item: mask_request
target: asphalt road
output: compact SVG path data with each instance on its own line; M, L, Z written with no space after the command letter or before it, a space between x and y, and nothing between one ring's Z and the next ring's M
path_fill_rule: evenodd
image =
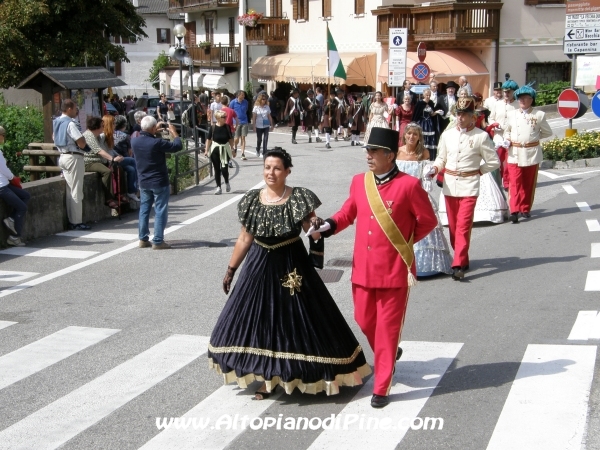
M379 412L369 407L370 387L342 388L339 395L280 394L260 402L249 400L258 383L244 390L231 385L223 387L221 377L207 368L206 343L226 299L220 284L239 230L235 206L244 192L262 182L261 160L252 156L246 161L236 160L229 194L213 195L214 181L171 198L167 239L175 248L167 252L137 248L137 217L133 214L96 224L91 232L107 234L59 235L28 242L28 255L0 254L0 449L268 449L499 449L600 449L600 397L597 347L600 337L600 291L599 232L598 171L587 169L540 172L532 218L518 224L476 225L472 232L471 270L461 284L444 275L423 280L411 292L402 341L405 352L397 366L391 404ZM324 218L338 210L347 195L351 176L366 169L363 151L347 142L309 145L303 134L293 146L287 133L271 133L270 145L282 145L292 153L294 166L288 184L311 188L324 202L318 213ZM342 264L352 256L353 234L352 228L326 241L326 269L341 279L326 284L372 363L372 352L353 318L349 267ZM185 429L158 430L157 419L185 417L198 420ZM282 426L303 417L311 421L309 429L287 430ZM337 429L328 430L319 422L337 415ZM242 417L255 418L252 428L241 429ZM561 121L555 121L557 135L564 135ZM203 430L200 419L209 421Z

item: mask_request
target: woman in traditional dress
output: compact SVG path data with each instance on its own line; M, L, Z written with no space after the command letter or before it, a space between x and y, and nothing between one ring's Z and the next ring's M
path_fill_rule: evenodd
M428 150L430 160L434 161L437 155L437 146L440 134L438 116L434 109L435 109L434 103L431 99L431 90L426 88L423 92L423 100L419 100L415 106L415 111L413 115L413 121L420 125L422 129L423 140L422 144L426 150Z
M248 191L238 205L238 215L242 228L234 249L223 283L223 289L228 294L236 269L245 261L239 277L211 335L208 354L210 366L223 375L225 383L237 382L242 389L255 380L264 381L253 398L260 400L267 398L279 384L289 394L297 387L301 392L315 394L324 390L327 395L337 394L341 385L353 386L361 384L364 377L371 373L359 344L313 265L323 266L323 241L318 234L309 239L311 249L310 257L300 237L300 231L309 229L309 220L321 203L314 193L304 188L287 186L286 180L291 171L291 156L279 147L265 153L263 176L267 187Z
M375 93L374 100L370 106L367 129L364 138L364 142L368 142L368 140L372 127L390 128L387 118L391 112L390 108L383 100L382 92L378 91Z
M430 157L428 150L423 146L424 138L422 129L417 123L411 122L405 128L405 133L403 137L405 144L399 148L396 161L399 170L421 180L421 185L428 193L429 199L438 219L438 225L431 233L414 245L414 252L417 264L417 276L423 277L435 275L441 273L452 274L450 250L443 232L443 228L438 213L438 208L431 194L432 180L424 175L429 171Z
M403 103L396 107L395 113L399 122L399 128L400 136L398 145L400 148L403 144L404 131L407 125L412 122L415 108L412 103L412 97L405 93L403 97Z

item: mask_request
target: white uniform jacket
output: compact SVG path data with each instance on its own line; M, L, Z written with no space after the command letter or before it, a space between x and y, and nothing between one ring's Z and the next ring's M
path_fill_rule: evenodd
M486 132L473 126L468 129L451 128L442 133L438 146L438 155L434 163L439 172L445 168L443 192L445 196L460 197L479 196L480 175L498 169L500 163L492 141ZM474 173L468 176L461 175ZM481 164L482 159L486 162Z
M504 99L497 101L494 105L493 109L489 117L489 123L491 124L497 122L502 130L495 131L493 140L495 144L501 143L505 140L504 133L505 128L506 130L508 113L517 109L519 109L519 104L517 100L515 100L511 103L507 103Z
M540 163L543 159L543 154L540 140L552 136L553 133L545 117L545 112L530 108L528 112L524 112L520 109L515 110L510 112L507 119L507 126L504 133L504 138L513 144L509 149L507 162L510 164L516 164L520 167L532 166ZM529 147L524 147L527 145L532 145ZM537 141L538 145L534 145Z

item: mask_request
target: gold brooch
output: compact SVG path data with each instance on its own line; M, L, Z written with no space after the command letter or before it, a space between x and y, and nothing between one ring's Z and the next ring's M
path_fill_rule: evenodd
M296 269L292 272L287 274L282 281L282 286L290 289L290 295L294 295L294 289L300 292L301 283L302 279L302 276L298 275Z

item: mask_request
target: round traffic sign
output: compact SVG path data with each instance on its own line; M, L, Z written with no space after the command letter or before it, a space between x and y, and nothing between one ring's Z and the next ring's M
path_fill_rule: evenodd
M576 117L581 105L579 95L575 90L571 89L565 89L559 96L557 101L558 111L561 116L566 119L572 119Z
M429 66L425 63L424 62L420 62L416 64L415 64L412 69L412 76L418 81L422 81L426 80L429 76L430 74L430 70Z
M424 62L424 61L426 57L426 53L427 47L425 42L421 42L418 44L417 51L417 55L420 62Z
M593 112L596 116L600 117L600 90L598 90L592 99L591 103L591 107Z

